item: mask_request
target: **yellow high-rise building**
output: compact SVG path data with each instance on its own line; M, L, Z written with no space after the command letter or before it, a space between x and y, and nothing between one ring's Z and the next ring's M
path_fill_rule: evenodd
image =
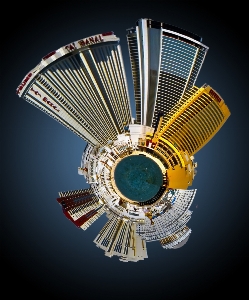
M162 124L158 135L157 144L154 149L160 148L160 144L166 141L175 147L179 151L187 151L190 156L191 156L198 152L206 143L210 141L223 125L230 115L230 112L224 101L216 91L208 85L205 85L200 88L195 86L188 92L186 92L179 102L174 106L170 113L163 117Z

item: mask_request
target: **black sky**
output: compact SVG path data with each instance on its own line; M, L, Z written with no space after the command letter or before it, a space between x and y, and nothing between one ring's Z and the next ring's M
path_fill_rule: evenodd
M246 275L248 264L248 154L248 59L246 43L245 8L239 4L219 6L206 2L154 1L118 1L114 2L100 1L60 2L52 4L48 2L20 3L3 7L3 13L9 21L2 24L3 42L1 49L1 257L5 284L11 283L12 289L3 288L10 296L17 291L21 295L31 298L34 293L43 297L53 296L62 299L87 299L112 298L126 296L132 299L138 296L144 299L160 299L206 297L239 295L246 290ZM159 243L147 243L148 259L137 263L122 263L115 257L109 258L104 256L104 252L96 247L93 240L107 220L104 215L86 231L78 229L65 218L57 201L58 192L88 187L83 178L76 173L86 143L55 121L16 95L15 90L25 75L38 64L44 55L78 39L112 30L120 39L130 90L130 97L133 102L131 73L126 40L126 29L132 27L138 18L150 18L180 27L203 37L203 43L210 47L196 83L199 87L205 83L209 84L221 95L231 112L231 116L214 138L194 156L199 166L192 188L198 188L192 207L192 218L188 224L192 231L189 241L183 248L176 250L163 250Z

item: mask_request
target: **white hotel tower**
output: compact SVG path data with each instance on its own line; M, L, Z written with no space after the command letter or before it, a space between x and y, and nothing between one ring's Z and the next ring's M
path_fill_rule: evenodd
M38 65L32 70L27 75L17 89L17 94L49 115L72 131L87 142L93 145L97 144L104 145L111 139L115 139L118 135L124 131L123 126L124 121L128 124L131 122L131 111L124 66L121 50L119 43L119 38L115 36L113 32L107 32L76 41L46 55Z
M171 25L144 18L146 19L139 19L136 23L136 27L127 29L127 37L133 78L136 109L136 122L143 125L156 127L158 119L161 115L166 115L181 98L185 92L192 88L196 80L208 49L202 42L202 38L187 31Z
M199 88L194 85L208 49L199 36L171 25L149 19L141 19L136 22L136 27L127 30L127 36L134 88L136 119L132 117L126 77L119 40L112 31L92 36L73 42L47 54L37 66L26 75L16 91L18 95L56 120L87 142L78 171L90 186L88 189L60 192L57 200L61 207L64 215L77 227L85 230L105 212L108 220L94 240L97 247L105 251L107 257L118 256L121 262L136 262L147 258L146 242L158 241L164 249L178 249L188 241L192 230L186 226L193 213L190 209L197 189L189 189L196 174L197 164L193 155L201 149L220 129L230 115L230 111L219 94L212 88L206 84Z

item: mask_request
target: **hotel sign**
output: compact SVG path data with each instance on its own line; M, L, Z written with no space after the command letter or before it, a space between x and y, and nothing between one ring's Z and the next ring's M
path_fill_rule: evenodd
M22 82L18 87L16 91L17 94L21 93L20 92L30 79L32 77L32 73L30 72L25 78Z
M209 93L211 97L213 97L217 102L221 102L223 100L221 98L214 90L210 89Z
M31 91L35 94L35 95L41 97L39 98L43 98L41 99L55 110L58 112L60 111L54 103L50 101L47 97L44 97L40 94L43 92L36 90L34 90L32 86L30 90Z
M94 44L101 42L105 41L104 40L102 36L100 35L96 35L94 36L80 40L79 39L78 43L80 46L81 47L89 45Z

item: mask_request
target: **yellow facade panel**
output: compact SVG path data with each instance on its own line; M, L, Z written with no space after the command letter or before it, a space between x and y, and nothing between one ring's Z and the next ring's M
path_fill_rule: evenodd
M177 105L175 105L169 114L162 121L163 126L162 126L158 135L158 141L163 139L169 142L173 145L177 145L177 148L183 150L188 150L191 156L202 148L219 130L230 115L230 112L223 99L209 86L204 86L200 88L194 87L189 92L184 95Z
M176 166L175 166L174 170L170 169L167 170L168 183L168 187L174 189L187 189L189 185L189 183L188 185L189 179L186 171L185 168L180 168L180 166L178 165Z

